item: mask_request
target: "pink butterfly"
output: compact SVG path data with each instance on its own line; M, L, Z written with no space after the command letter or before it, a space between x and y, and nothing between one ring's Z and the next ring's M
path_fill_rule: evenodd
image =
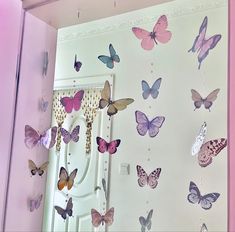
M100 226L100 224L104 225L104 223L108 226L112 225L113 221L114 221L113 216L114 218L114 207L110 208L105 214L106 215L101 215L97 210L93 209L91 209L91 213L92 221L93 226L96 227Z
M25 143L27 147L31 149L32 148L36 146L38 144L43 145L45 148L49 149L55 145L56 140L55 140L57 132L57 127L53 127L49 129L41 134L34 129L30 126L29 125L25 125Z
M202 145L198 154L198 162L201 167L206 167L210 164L212 163L212 158L218 155L222 149L226 147L227 145L227 139L223 138L219 138L221 139L217 139L211 140L207 142Z
M139 165L136 166L137 172L137 176L139 177L138 182L139 186L142 187L146 185L147 184L151 187L149 188L155 189L158 184L158 180L160 176L161 170L161 168L158 168L151 172L150 175L147 175L147 174L143 168Z
M199 52L198 56L198 60L199 64L198 69L200 69L201 63L207 56L209 53L209 51L215 47L221 38L222 36L219 34L212 36L208 39L205 38L206 34L208 18L206 16L203 21L200 27L199 31L199 35L195 38L194 43L192 47L188 52L192 51L193 53L195 52Z
M103 138L99 137L96 138L96 139L98 146L98 151L101 153L103 153L107 151L110 153L108 154L112 154L116 153L118 145L119 146L121 142L121 140L120 139L114 140L110 142L109 143L104 140Z
M74 142L78 142L79 138L78 134L79 134L80 127L78 124L72 131L71 135L66 129L62 128L60 129L61 131L61 135L62 133L64 143L68 144L71 140Z
M167 17L164 15L162 15L158 20L154 27L152 32L149 32L143 29L137 27L133 27L132 30L135 35L137 38L142 40L141 43L142 48L146 50L150 50L153 49L154 45L155 44L153 43L158 44L158 42L163 43L167 43L171 38L172 34L171 32L166 30L168 26L168 24Z
M82 90L78 91L74 96L75 97L65 97L61 98L60 103L64 106L65 110L67 113L71 113L73 109L76 111L78 111L80 109L82 100L83 99L84 91Z

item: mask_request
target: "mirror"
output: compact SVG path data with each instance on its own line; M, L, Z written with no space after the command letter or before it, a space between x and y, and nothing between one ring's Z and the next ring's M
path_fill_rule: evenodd
M21 68L21 80L15 137L26 139L20 151L27 155L20 159L22 174L22 178L27 184L19 194L20 206L27 214L21 222L26 232L38 228L47 231L226 231L228 218L227 137L227 70L228 24L227 1L202 0L148 1L144 7L130 1L104 1L102 15L92 1L67 3L65 8L59 8L60 0L30 10L26 14L23 54ZM20 185L13 182L17 177L18 153L16 144L11 171L8 208L6 216L6 228L13 231L19 221L12 223L9 216L20 211L11 209L11 205L16 204L13 199ZM37 147L32 141L32 136L43 145ZM93 18L87 12L99 11ZM103 10L106 3L110 7L110 11ZM42 23L42 19L48 24Z

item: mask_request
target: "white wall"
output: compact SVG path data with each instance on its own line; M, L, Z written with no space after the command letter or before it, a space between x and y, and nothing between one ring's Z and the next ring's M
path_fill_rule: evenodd
M201 168L197 163L197 159L190 154L191 146L200 127L205 120L208 125L207 140L223 137L227 137L227 1L202 0L198 1L178 0L174 2L161 5L118 16L59 30L59 39L57 48L56 79L61 79L111 73L115 73L115 80L114 99L126 97L133 97L135 101L128 109L114 116L113 131L113 139L121 138L122 142L117 154L112 157L110 197L110 206L115 206L115 223L110 227L110 231L140 231L138 219L140 215L146 216L146 210L154 209L152 231L199 231L202 223L206 223L209 231L225 231L227 227L227 153L225 149L216 157L211 165L206 168ZM164 45L158 45L151 51L146 51L141 48L140 42L133 34L131 30L132 26L138 26L151 30L157 18L163 14L167 15L172 37L171 41ZM204 16L208 16L208 22L207 35L222 34L222 39L202 63L201 70L197 69L197 55L186 52L191 48ZM139 136L136 130L134 110L140 110L144 112L151 118L157 115L162 115L167 118L158 136L152 139L147 136L143 137ZM203 194L214 192L218 192L222 195L209 211L202 210L199 205L190 204L187 200L189 181L194 181ZM141 189L137 183L136 167L138 163L149 173L158 167L163 168L158 186L154 191L147 187ZM221 88L218 97L209 112L202 108L195 112L191 96L191 88L198 90L204 97L217 88ZM143 101L141 87L141 79L147 80L151 84L159 77L163 78L159 96L156 100L150 99ZM97 58L100 54L108 54L108 43L112 43L122 61L112 70L107 69ZM118 175L119 165L124 162L130 164L131 171L129 176ZM75 52L83 64L80 72L76 73L73 68L73 61Z

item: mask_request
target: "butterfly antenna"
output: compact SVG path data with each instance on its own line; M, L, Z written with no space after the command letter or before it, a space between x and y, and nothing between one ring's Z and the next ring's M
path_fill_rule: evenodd
M155 38L153 39L156 45L158 44Z

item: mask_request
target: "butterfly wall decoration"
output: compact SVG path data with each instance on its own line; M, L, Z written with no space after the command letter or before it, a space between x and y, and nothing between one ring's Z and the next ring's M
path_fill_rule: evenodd
M108 196L107 188L107 184L105 178L102 178L102 186L105 196L106 201Z
M109 50L110 56L102 55L98 56L98 59L105 64L108 68L113 69L114 67L114 62L119 63L120 61L120 59L115 50L116 49L114 49L112 44L109 44Z
M48 107L49 103L48 101L44 100L43 96L39 101L39 110L43 112L46 112Z
M217 156L221 151L223 149L227 146L227 139L223 138L219 138L221 139L217 139L211 140L207 142L202 145L199 152L198 153L198 164L202 167L206 167L212 163L213 157Z
M67 129L61 128L60 127L61 134L63 138L64 143L67 144L71 141L75 142L75 143L79 141L79 133L80 127L78 124L72 131L71 133L66 130Z
M32 212L40 207L43 196L41 193L40 195L33 199L30 199L29 202L29 208L30 212Z
M67 113L71 113L73 110L78 111L81 107L82 100L84 95L84 90L79 90L81 91L76 92L74 96L70 96L62 97L60 100L61 103Z
M33 176L37 174L37 172L39 176L42 176L47 168L47 167L49 163L48 161L42 164L41 166L37 167L35 163L31 160L28 160L28 166L30 171L32 175Z
M199 109L203 104L206 110L207 108L210 112L210 109L214 101L215 101L220 90L221 89L216 89L211 92L206 98L202 98L201 96L196 90L192 89L191 88L192 98L192 99L194 102L195 109L193 110Z
M192 156L195 156L200 151L201 147L203 144L205 140L205 138L207 131L207 126L206 122L204 122L200 129L200 130L197 136L196 137L194 144L192 146L191 152Z
M137 165L136 168L137 169L138 183L140 187L144 187L145 185L149 185L149 187L153 189L157 187L158 183L158 180L160 176L161 170L161 168L157 168L148 175L143 168L139 165Z
M74 62L74 68L76 72L79 72L81 68L82 64L83 63L77 60L77 55L75 55Z
M147 228L148 232L150 230L152 225L152 221L153 209L151 209L148 214L146 218L145 218L142 216L139 217L139 221L141 225L141 232L145 232Z
M208 231L207 227L205 223L203 223L201 227L200 232L208 232Z
M190 183L189 190L190 193L189 194L187 197L188 201L193 204L201 204L199 205L203 208L201 209L207 210L211 209L212 205L212 203L216 202L220 195L219 193L213 192L215 193L210 193L205 195L201 195L201 194L198 188L195 183L191 181Z
M102 215L95 209L91 209L92 225L95 227L99 227L101 223L102 227L105 223L106 226L109 226L113 224L114 218L114 207L110 208L104 215Z
M98 151L101 153L109 152L107 153L112 154L116 153L118 145L119 146L121 142L121 141L122 140L118 139L108 142L102 138L101 137L97 137L96 140L98 147Z
M158 78L153 84L151 88L148 83L144 80L143 79L141 83L143 92L142 95L145 100L146 99L151 95L154 99L158 97L160 85L161 85L162 78Z
M61 208L63 207L58 206L54 206L55 209L60 216L65 220L66 220L68 215L70 218L73 214L73 208L72 197L70 197L68 201L65 209Z
M207 39L206 40L206 35L208 19L206 15L200 27L198 36L195 39L192 48L188 50L188 52L192 52L195 53L195 52L199 53L198 56L198 60L199 64L198 69L200 69L202 61L208 56L210 50L212 50L217 44L220 40L222 36L219 34L214 35Z
M103 108L107 107L107 115L110 116L114 115L115 114L119 111L126 109L128 105L134 102L134 99L130 98L125 98L113 101L111 99L111 90L109 81L105 81L105 83L104 87L101 92L101 98L99 102L99 109L105 109Z
M154 137L159 133L159 129L163 124L164 120L165 122L165 117L163 116L157 116L151 120L149 120L147 116L143 112L139 111L135 111L135 115L137 124L137 132L142 136L146 135L147 131L149 135L149 136L153 138Z
M31 149L37 145L42 145L46 148L49 149L53 147L56 141L57 129L57 127L54 127L50 128L46 131L41 134L34 129L30 126L29 125L25 125L25 143L26 147Z
M141 40L141 47L146 50L152 50L154 46L154 44L162 43L166 43L171 39L172 35L172 33L171 32L167 30L168 24L167 16L163 15L157 20L156 24L155 24L152 32L150 32L144 29L137 27L133 27L132 30L134 34L137 38Z
M68 191L69 190L73 187L74 183L74 180L77 174L78 169L74 169L70 174L70 176L67 171L64 167L61 167L60 170L59 175L59 179L57 183L57 186L59 190L61 190L65 187L67 186Z
M45 51L43 54L43 71L42 72L43 76L46 76L47 75L49 60L49 55L48 51Z

